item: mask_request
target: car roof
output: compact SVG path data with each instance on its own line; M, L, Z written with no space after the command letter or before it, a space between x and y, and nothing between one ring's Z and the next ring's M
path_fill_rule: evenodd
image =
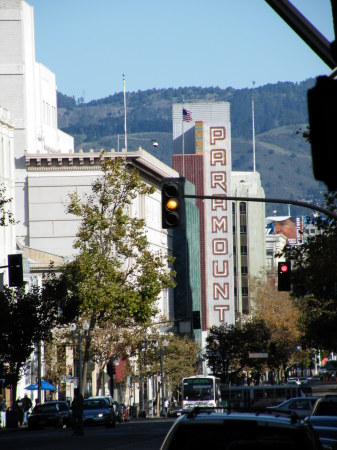
M196 408L187 414L182 415L177 421L184 422L192 421L209 422L223 422L224 419L229 420L242 420L254 422L274 423L277 425L282 425L286 426L300 424L296 417L287 415L283 416L277 413L271 415L268 411L262 412L245 412L229 411L219 412L211 408L208 410L205 408L199 410Z

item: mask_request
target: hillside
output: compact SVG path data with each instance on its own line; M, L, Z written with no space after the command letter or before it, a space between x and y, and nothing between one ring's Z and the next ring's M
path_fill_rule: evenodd
M306 128L308 120L307 114L306 91L315 83L312 79L299 83L282 83L270 84L254 89L256 154L256 169L260 174L266 197L295 199L313 203L322 199L322 191L326 190L324 185L314 180L312 172L310 147L298 130ZM174 102L201 100L230 101L231 106L232 152L233 170L240 171L252 170L253 165L251 104L252 100L252 89L190 88L150 90L127 93L127 106L128 148L132 150L142 147L167 164L171 166L173 149L172 142L172 106ZM102 148L113 148L117 150L124 146L124 120L123 93L117 93L106 98L85 103L80 99L76 100L58 93L58 113L59 127L75 137L75 148L87 151L91 148L98 150ZM287 206L266 204L267 214L276 209L278 214L287 214ZM311 210L292 207L291 214L309 214ZM155 138L160 145L155 149L150 142Z

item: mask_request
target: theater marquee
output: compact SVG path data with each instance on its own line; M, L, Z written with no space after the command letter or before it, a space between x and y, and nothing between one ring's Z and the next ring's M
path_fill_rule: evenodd
M208 327L225 323L233 324L235 319L233 276L232 210L231 203L226 200L213 198L215 199L205 201L205 221L206 225L205 244L207 267L207 293ZM205 195L230 195L231 157L231 151L230 122L217 125L203 122L204 153Z

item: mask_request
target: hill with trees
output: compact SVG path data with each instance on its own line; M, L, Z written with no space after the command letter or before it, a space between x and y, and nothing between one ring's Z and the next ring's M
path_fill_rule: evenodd
M158 89L126 93L127 113L128 149L135 150L140 146L168 165L172 165L173 144L172 139L172 103L199 100L231 102L232 169L236 171L251 171L253 167L252 132L252 98L254 98L254 109L256 160L256 169L260 174L266 197L299 200L315 203L322 200L322 192L326 191L325 185L316 181L313 177L310 146L302 135L308 124L307 103L307 90L314 85L315 79L309 79L300 83L284 82L269 84L251 89L242 89L211 87L207 88L193 87ZM58 93L58 122L61 129L75 137L75 149L88 151L92 148L97 151L102 148L120 150L124 145L124 113L123 92L119 92L102 99L95 100L85 103L83 98L77 99ZM287 214L287 206L266 204L267 214L277 208L277 214ZM311 213L309 209L291 207L292 215L305 215ZM158 147L154 148L151 142L154 138L159 142Z

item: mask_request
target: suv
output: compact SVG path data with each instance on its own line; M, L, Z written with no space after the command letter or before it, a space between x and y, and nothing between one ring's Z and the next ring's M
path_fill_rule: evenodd
M212 450L257 450L322 450L322 445L310 425L302 423L294 416L283 416L279 413L271 415L266 412L262 413L236 412L219 412L219 409L208 410L195 408L195 409L177 419L166 436L160 450L192 450L212 448Z

